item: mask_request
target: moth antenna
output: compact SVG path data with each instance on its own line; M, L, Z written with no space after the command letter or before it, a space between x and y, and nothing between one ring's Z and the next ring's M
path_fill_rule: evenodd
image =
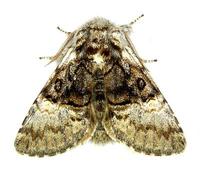
M144 17L144 14L141 15L131 22L130 21L129 25L133 25L134 24L143 17Z
M136 23L138 20L144 16L144 14L141 15L134 20L130 22L131 23L124 25L119 26L122 28L123 28L124 31L130 33L132 30L132 25Z
M72 32L68 32L62 29L58 26L57 29L62 32L68 35Z

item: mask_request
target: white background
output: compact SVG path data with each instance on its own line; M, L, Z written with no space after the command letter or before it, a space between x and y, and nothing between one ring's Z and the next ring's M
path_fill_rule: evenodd
M200 72L200 33L200 13L198 0L168 0L164 1L158 0L128 0L114 1L104 0L99 1L91 0L57 0L53 1L49 0L0 0L0 172L18 172L22 173L26 172L30 173L35 172L60 172L64 173L79 172L93 172L97 173L110 172L151 172L155 173L160 172L199 172L198 159L200 152L200 98L200 80L199 76ZM157 58L159 62L147 65L154 79L167 99L174 111L184 131L187 141L187 146L185 152L179 155L159 157L149 156L131 151L125 146L118 144L110 144L103 146L98 146L91 143L87 143L72 150L52 157L47 157L41 158L24 156L17 153L13 145L16 134L29 108L55 67L55 65L44 66L47 62L38 60L38 56L43 56L54 55L66 38L64 34L56 30L56 26L60 26L67 31L72 31L88 20L96 16L102 16L118 24L126 24L143 13L145 17L136 23L133 27L133 31L131 37L140 56L145 59L152 59Z

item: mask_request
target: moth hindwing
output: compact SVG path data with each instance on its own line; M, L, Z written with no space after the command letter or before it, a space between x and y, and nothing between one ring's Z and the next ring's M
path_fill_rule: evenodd
M173 153L179 153L184 150L186 142L183 133L175 116L169 105L152 79L144 65L142 60L136 52L128 36L127 27L114 25L108 20L101 18L95 18L70 34L66 42L54 58L54 60L60 60L60 63L32 105L17 135L15 142L15 146L17 151L23 154L43 156L46 155L55 155L85 142L91 139L94 143L106 143L110 141L120 142L138 151L146 154L163 155L169 155Z

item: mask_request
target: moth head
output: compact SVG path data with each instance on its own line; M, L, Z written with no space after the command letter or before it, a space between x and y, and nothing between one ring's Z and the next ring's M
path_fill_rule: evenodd
M99 30L109 29L110 27L114 27L114 24L112 23L108 20L104 18L97 17L93 19L86 23L84 26L85 27L90 29Z

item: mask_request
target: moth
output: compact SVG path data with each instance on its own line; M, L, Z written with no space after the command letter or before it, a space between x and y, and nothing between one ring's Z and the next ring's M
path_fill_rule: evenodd
M16 150L20 153L35 156L54 155L75 147L90 140L98 144L104 144L113 141L122 143L135 150L150 155L169 155L182 152L185 148L186 142L183 132L172 110L166 100L153 80L144 64L145 62L137 53L129 37L131 26L133 22L127 25L116 25L109 21L103 18L94 18L73 32L69 33L67 38L64 44L55 56L51 57L51 61L58 61L59 63L57 67L32 105L19 130L15 142Z

